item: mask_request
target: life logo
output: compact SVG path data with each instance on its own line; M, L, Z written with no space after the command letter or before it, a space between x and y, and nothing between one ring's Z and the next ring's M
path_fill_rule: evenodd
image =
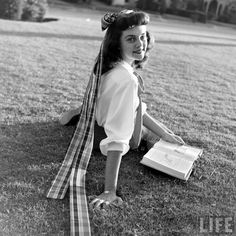
M208 235L217 236L236 236L235 221L235 215L223 215L219 216L213 215L205 215L203 216L199 216L198 219L198 232L199 232L198 236L204 236Z

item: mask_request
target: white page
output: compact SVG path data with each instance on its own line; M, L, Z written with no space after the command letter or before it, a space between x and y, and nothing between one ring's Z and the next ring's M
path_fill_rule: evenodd
M185 155L192 158L190 159L193 161L195 160L202 154L203 150L198 148L193 147L185 145L180 145L167 142L163 141L165 140L161 140L155 144L153 148L158 149L165 149L166 151L168 150L179 153Z
M185 158L183 158L179 155L173 155L171 152L170 154L165 152L161 150L154 149L150 149L148 153L144 155L144 159L145 158L149 159L155 162L156 164L152 167L158 169L158 165L159 167L160 165L168 167L170 170L173 169L177 171L185 174L189 172L189 171L192 167L192 161ZM160 167L159 170L161 170Z

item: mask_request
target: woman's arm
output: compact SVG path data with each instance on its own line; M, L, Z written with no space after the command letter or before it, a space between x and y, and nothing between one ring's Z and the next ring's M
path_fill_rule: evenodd
M107 205L116 201L118 202L118 204L122 202L122 199L116 196L116 191L118 178L120 165L122 157L122 152L120 151L108 151L107 156L106 166L105 175L105 188L104 192L94 199L90 204L90 206L94 208L98 208L102 205L100 204L105 204Z
M176 135L169 129L163 124L155 119L147 113L146 112L143 116L143 122L144 126L150 130L158 136L164 140L168 142L180 144L184 144L184 142L181 137L180 137Z
M90 204L91 207L98 208L103 204L109 204L118 201L118 203L122 202L121 198L116 196L116 192L120 163L123 155L129 151L129 142L132 136L135 118L135 113L139 100L137 96L138 90L138 84L133 74L120 65L115 68L109 73L105 77L101 86L99 99L97 105L97 120L104 128L107 137L100 142L101 153L107 156L105 175L105 188L104 192L94 199Z
M122 157L121 151L108 151L107 159L106 163L105 178L105 191L116 192L118 177L120 165Z

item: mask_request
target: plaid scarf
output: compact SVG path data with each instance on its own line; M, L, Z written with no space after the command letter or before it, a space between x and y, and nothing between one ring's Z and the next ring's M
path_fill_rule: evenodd
M71 236L81 235L82 236L89 236L91 235L85 187L85 179L86 171L91 155L93 144L94 133L95 111L98 89L100 84L102 64L102 59L103 43L95 64L96 66L93 70L84 96L80 117L77 126L63 162L60 169L49 190L47 196L48 198L59 199L63 199L70 184L70 212ZM78 165L78 157L80 157L80 161ZM97 71L94 73L94 69Z
M48 192L47 197L55 199L63 199L68 188L70 185L70 232L71 236L89 236L91 235L85 187L85 177L88 164L90 159L93 146L95 113L98 91L100 83L102 70L102 60L103 44L102 44L94 67L91 74L90 78L84 97L82 107L77 126L63 162ZM143 83L141 76L134 72L135 76L138 78L139 84L139 93L140 103L137 112L136 122L131 142L133 148L137 148L140 142L141 138L142 116L141 112L142 108L141 94L144 90ZM78 165L78 157L81 159ZM94 68L97 71L94 73Z

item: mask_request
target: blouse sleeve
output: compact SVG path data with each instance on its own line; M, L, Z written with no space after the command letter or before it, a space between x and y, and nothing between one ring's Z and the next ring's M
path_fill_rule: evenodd
M107 152L111 150L114 151L114 150L121 151L123 155L127 153L129 149L129 142L133 134L135 118L136 114L137 102L138 96L137 98L138 84L127 71L126 73L122 73L111 73L106 79L106 86L105 95L107 99L108 103L107 102L106 119L103 125L107 138L103 139L100 143L100 147L102 154L107 155Z

